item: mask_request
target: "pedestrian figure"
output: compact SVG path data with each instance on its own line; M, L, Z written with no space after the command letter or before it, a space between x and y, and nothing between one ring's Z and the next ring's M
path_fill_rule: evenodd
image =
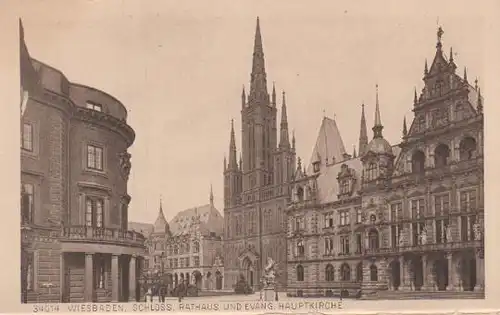
M181 282L178 287L177 290L177 291L179 302L181 302L183 297L184 297L185 290L185 286L184 282Z
M164 285L163 284L160 288L159 292L159 296L160 302L165 302L166 289Z

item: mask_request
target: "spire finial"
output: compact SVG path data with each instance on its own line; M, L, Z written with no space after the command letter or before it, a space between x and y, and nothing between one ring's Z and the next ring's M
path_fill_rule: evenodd
M442 46L442 36L444 33L444 32L441 26L439 26L437 32L437 46L436 46L438 50L440 50Z
M417 95L416 86L414 89L414 104L417 104L418 98L417 100Z
M257 105L269 104L270 98L267 89L267 77L265 69L265 64L260 25L259 17L257 17L256 29L255 31L254 46L251 77L251 82L249 96L249 103Z
M276 94L275 85L275 81L273 81L272 94L272 106L275 107L276 105Z
M477 76L474 82L475 82L475 90L478 90L478 81L479 83Z
M477 109L479 113L482 113L483 112L483 108L481 92L481 91L479 87L478 92Z
M372 129L374 133L374 138L381 137L382 137L382 131L383 127L381 121L379 105L378 85L378 82L376 85L376 104L375 115L374 126Z
M450 57L449 59L450 63L453 63L454 59L453 54L453 49L454 48L450 47Z
M406 137L407 135L407 127L406 118L404 115L403 124L403 137Z
M360 128L359 141L358 150L360 151L357 153L361 156L365 153L368 143L367 128L366 124L365 111L365 106L364 101L361 106L362 108L360 123Z
M290 146L288 129L287 114L286 100L285 95L285 91L283 91L282 94L282 105L281 114L280 137L280 142L279 144L280 148L289 148Z
M295 136L295 130L292 130L292 149L295 150L296 139Z
M323 118L326 118L326 113L325 109L322 110L323 114Z
M355 144L354 146L353 144L353 153L352 157L355 158L357 157L356 148Z
M236 170L237 169L236 150L236 145L234 127L234 119L231 119L231 129L230 136L229 155L229 163L228 168L232 170Z
M464 67L464 80L467 84L468 83L467 74L467 69L468 68Z
M425 75L428 75L428 66L427 59L425 59L425 63L424 72Z
M210 186L210 198L209 196L210 203L213 207L214 204L214 201L213 188L211 183Z

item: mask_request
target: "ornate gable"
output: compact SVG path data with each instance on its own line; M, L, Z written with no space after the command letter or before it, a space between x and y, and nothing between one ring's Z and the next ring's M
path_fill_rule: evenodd
M349 197L353 195L354 191L355 183L356 183L355 170L351 168L346 164L342 164L341 169L337 176L338 186L339 184L339 190L338 197L339 199Z

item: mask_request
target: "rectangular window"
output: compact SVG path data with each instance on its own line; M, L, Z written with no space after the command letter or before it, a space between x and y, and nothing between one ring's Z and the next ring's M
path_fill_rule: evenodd
M356 236L356 252L357 254L361 254L362 252L362 237L360 233L357 233Z
M330 228L333 227L334 223L333 217L333 213L329 212L331 213L328 213L324 215L325 221L325 226L326 228Z
M333 245L333 241L332 239L327 237L326 239L325 237L325 255L332 255L333 253L333 249L334 249Z
M105 287L105 261L103 256L98 254L94 256L94 269L95 279L94 284L96 289L104 289Z
M97 198L93 198L87 197L86 202L86 226L90 227L103 228L103 213L104 203L103 199Z
M425 207L424 199L422 198L418 199L411 200L411 207L412 219L419 219L423 218L425 209L424 207Z
M25 123L23 124L22 139L22 149L31 152L33 151L33 127L31 124Z
M86 108L96 111L102 112L102 105L93 103L91 102L87 102L86 104Z
M88 145L87 148L87 167L90 169L99 170L103 170L103 148L92 145Z
M415 222L417 223L412 223L413 241L413 246L420 245L420 236L425 227L425 223L423 222Z
M340 183L340 194L349 194L350 192L350 180L348 179L342 179Z
M391 204L390 220L394 222L395 222L401 219L402 209L402 203L400 202L396 203Z
M305 221L304 217L300 216L301 217L295 217L295 230L297 231L304 230L305 228Z
M362 211L361 207L357 207L355 208L356 212L356 224L361 224L363 219Z
M435 196L434 199L435 202L434 205L435 216L444 216L448 214L449 212L450 203L450 199L449 194L445 194L443 195Z
M342 254L346 255L350 253L349 242L349 236L341 236L340 238L341 242L341 246Z
M440 220L436 220L435 222L436 236L435 234L436 242L437 243L443 243L447 242L447 239L446 230L449 225L449 220L447 219L442 219Z
M349 225L349 212L348 210L344 210L339 212L340 220L340 226L344 226Z
M476 191L475 189L473 190L464 191L460 192L460 211L463 212L472 212L476 210L477 203L476 205L477 198Z
M200 265L200 261L199 256L195 256L194 259L194 267L199 267Z
M31 184L23 184L21 188L22 188L21 195L21 203L22 201L21 207L22 217L23 223L33 223L34 215L34 186Z

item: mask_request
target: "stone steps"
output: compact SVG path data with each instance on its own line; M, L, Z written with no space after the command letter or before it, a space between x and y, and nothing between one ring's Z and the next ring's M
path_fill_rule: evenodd
M476 291L477 292L471 291L460 292L454 291L379 291L377 293L362 297L361 299L368 300L403 300L426 299L484 299L484 292Z

